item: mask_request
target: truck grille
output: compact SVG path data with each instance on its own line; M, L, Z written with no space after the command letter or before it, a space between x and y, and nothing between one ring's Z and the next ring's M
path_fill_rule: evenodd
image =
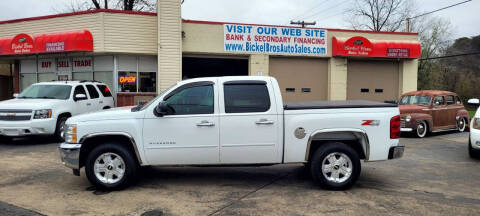
M33 110L0 110L0 121L26 121L31 119L32 111Z

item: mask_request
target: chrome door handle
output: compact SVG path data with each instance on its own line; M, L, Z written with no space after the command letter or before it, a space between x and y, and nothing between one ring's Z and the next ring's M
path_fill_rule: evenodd
M200 127L202 126L206 126L210 127L216 125L212 122L210 122L206 120L202 120L204 121L200 121L202 122L195 124Z
M267 125L274 124L274 122L270 120L266 119L260 119L260 120L255 122L256 124L260 124Z

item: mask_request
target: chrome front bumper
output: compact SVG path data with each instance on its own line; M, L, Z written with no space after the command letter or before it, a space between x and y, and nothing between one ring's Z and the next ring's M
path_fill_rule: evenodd
M59 147L60 157L63 164L67 167L71 168L75 170L79 170L80 168L80 160L79 162L81 144L61 143Z
M391 159L395 159L403 157L405 147L404 145L400 145L398 146L390 147L388 158L389 160Z

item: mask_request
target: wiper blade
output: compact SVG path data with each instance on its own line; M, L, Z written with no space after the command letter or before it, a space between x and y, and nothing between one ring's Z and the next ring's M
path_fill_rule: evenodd
M42 96L43 97L38 97L36 98L47 99L57 99L54 97Z

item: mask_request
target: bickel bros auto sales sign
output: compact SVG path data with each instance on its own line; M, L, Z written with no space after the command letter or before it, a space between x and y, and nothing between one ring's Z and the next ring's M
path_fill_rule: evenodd
M254 25L228 24L224 24L224 51L229 52L269 53L270 54L294 54L317 55L327 55L327 30L321 29L312 29L288 27L262 26Z

